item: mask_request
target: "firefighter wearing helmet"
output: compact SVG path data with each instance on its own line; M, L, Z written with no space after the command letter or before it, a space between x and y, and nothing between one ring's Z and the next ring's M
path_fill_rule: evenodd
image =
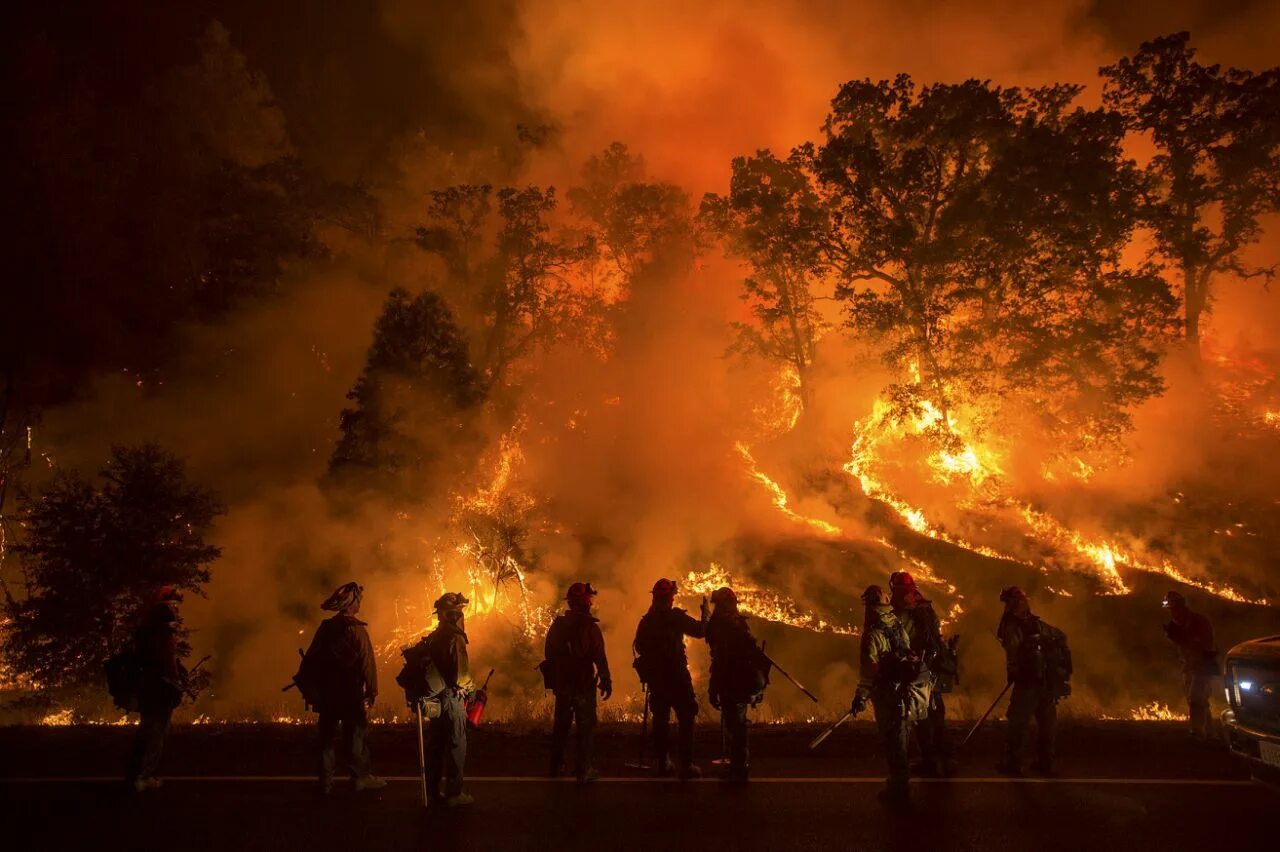
M446 687L439 697L441 708L439 717L430 720L425 749L426 776L428 796L432 804L459 807L470 805L474 799L463 791L464 775L467 746L466 701L476 687L470 674L464 611L470 601L460 593L446 593L434 603L438 621L437 627L423 640L431 659Z
M893 611L890 594L879 586L871 585L862 594L865 613L860 645L860 677L850 711L856 715L871 704L888 759L889 773L886 786L879 794L881 801L898 806L909 801L909 775L908 752L911 724L927 715L931 677L923 663L911 653L908 634Z
M927 718L915 727L922 760L910 768L913 774L926 777L948 776L953 770L946 727L946 718L943 694L953 688L956 674L954 643L943 642L940 621L931 603L919 591L913 578L908 572L900 571L892 574L889 581L892 609L908 634L910 650L928 664L933 681Z
M1000 598L1005 608L996 634L1005 650L1008 682L1013 685L1008 712L1008 736L1006 758L996 766L1000 773L1016 777L1022 776L1022 755L1031 720L1035 720L1037 727L1037 758L1031 765L1033 772L1052 777L1054 770L1057 702L1070 695L1071 657L1065 633L1045 623L1032 613L1027 595L1019 587L1009 586L1001 592Z
M596 590L588 583L576 582L569 587L566 597L567 610L554 619L545 640L545 659L541 666L545 685L554 691L555 703L551 745L551 777L559 776L563 769L563 761L571 727L576 723L575 772L580 784L596 780L599 776L592 764L592 739L597 720L596 689L605 701L612 695L612 682L602 633L598 620L591 613Z
M1209 701L1213 679L1220 674L1213 628L1207 617L1190 609L1184 596L1176 591L1170 591L1162 602L1172 619L1163 626L1164 632L1177 648L1182 670L1184 691L1188 703L1191 733L1194 738L1208 737L1210 729Z
M162 586L151 595L133 637L137 675L131 690L131 709L137 709L141 718L130 754L126 771L127 782L139 793L161 786L157 773L172 714L180 703L187 685L188 673L179 658L179 642L181 593L171 586Z
M670 775L674 769L669 753L670 713L674 711L678 721L678 767L680 778L687 779L699 777L702 773L693 760L694 722L698 709L685 650L685 637L704 638L709 611L706 600L702 604L701 619L694 619L684 610L674 606L676 582L662 578L652 588L652 606L639 622L633 646L636 657L634 664L641 681L649 693L649 701L653 716L654 746L657 758L657 773L662 776Z
M336 741L341 733L355 790L370 790L385 787L386 781L371 773L369 752L366 743L368 725L367 708L373 705L378 693L376 660L366 623L357 617L361 607L364 588L355 582L349 582L335 590L321 605L321 610L336 613L321 623L304 657L294 681L299 687L307 704L318 713L319 782L322 795L331 793L336 761Z
M713 707L720 711L724 730L728 741L729 763L724 774L724 780L739 782L747 780L749 771L747 716L749 707L754 706L762 700L770 667L749 628L747 617L739 613L737 596L731 588L722 587L712 593L711 600L714 610L706 625L706 637L711 657L710 670L709 699Z

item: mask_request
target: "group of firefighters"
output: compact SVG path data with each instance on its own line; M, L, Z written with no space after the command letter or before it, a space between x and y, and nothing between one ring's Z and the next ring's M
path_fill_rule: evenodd
M710 651L709 702L721 715L727 754L725 781L744 782L749 774L748 711L762 700L773 663L753 635L732 588L717 588L696 618L675 605L677 583L663 578L652 587L652 605L638 623L633 646L635 668L645 690L646 714L652 714L656 774L691 779L702 775L694 759L694 726L698 705L685 651L685 637L706 640ZM881 798L890 803L907 802L910 776L948 776L954 772L943 697L957 684L956 639L943 640L939 618L908 572L891 575L888 590L873 584L861 596L866 612L860 640L860 675L847 719L871 707L886 751L889 774ZM387 782L372 773L366 741L368 713L378 694L377 666L366 623L358 618L364 589L353 581L337 589L321 606L335 615L321 623L294 679L309 707L318 713L318 776L323 794L331 791L340 731L355 790L380 789ZM439 625L405 654L406 666L397 679L417 712L430 719L422 753L426 795L432 804L461 808L474 801L463 789L469 709L488 698L470 675L464 612L469 601L460 593L447 593L434 603ZM1013 585L1000 592L1004 610L996 633L1005 653L1010 697L1006 751L996 769L1009 776L1022 776L1024 745L1033 719L1038 729L1033 773L1053 775L1057 702L1070 695L1071 659L1065 634L1035 616L1025 592ZM608 700L614 687L599 621L592 613L596 589L581 581L568 587L566 610L555 618L546 636L542 676L555 697L549 772L554 777L564 773L570 734L576 727L573 773L582 784L598 779L591 750L599 697ZM139 680L134 705L143 717L128 766L128 780L139 792L158 786L157 767L172 711L180 704L186 677L178 658L178 592L164 588L146 614L133 643L146 676ZM1210 688L1217 666L1212 626L1174 590L1163 599L1172 619L1163 628L1180 653L1193 735L1208 736ZM908 764L912 733L919 748L920 762ZM669 737L672 711L678 724L674 750Z

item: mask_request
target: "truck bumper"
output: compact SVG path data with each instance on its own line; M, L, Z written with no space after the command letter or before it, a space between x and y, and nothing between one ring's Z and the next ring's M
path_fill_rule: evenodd
M1280 732L1262 730L1238 721L1233 710L1229 709L1222 712L1221 719L1224 736L1234 759L1247 768L1255 778L1280 789Z

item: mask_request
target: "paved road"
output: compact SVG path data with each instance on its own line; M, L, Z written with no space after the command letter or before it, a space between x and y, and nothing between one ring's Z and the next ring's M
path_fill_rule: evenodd
M1007 782L988 778L914 784L914 807L908 816L884 809L875 798L878 779L763 779L744 788L730 788L713 781L689 783L618 779L587 787L528 778L470 781L478 803L466 811L421 810L414 779L395 780L382 792L357 794L342 788L322 803L308 778L270 780L171 780L165 788L142 797L127 794L117 782L72 781L0 782L0 812L10 850L30 850L314 850L733 849L986 850L1202 850L1265 848L1274 838L1275 794L1246 782L1228 780Z

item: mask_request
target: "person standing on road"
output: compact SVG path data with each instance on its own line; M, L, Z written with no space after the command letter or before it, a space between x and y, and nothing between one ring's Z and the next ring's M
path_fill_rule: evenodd
M1071 657L1065 633L1045 623L1032 613L1026 594L1015 585L1002 590L1000 598L1006 608L996 634L1005 651L1008 681L1013 685L1008 713L1009 725L1006 758L996 766L1002 774L1017 777L1022 775L1022 758L1028 730L1033 717L1037 725L1037 758L1031 765L1032 770L1047 777L1054 774L1057 701L1070 695Z
M1189 609L1184 596L1176 591L1169 591L1163 601L1163 606L1168 609L1171 620L1162 626L1167 636L1176 646L1181 662L1184 690L1189 709L1191 735L1196 738L1208 738L1210 731L1209 699L1211 694L1213 679L1219 675L1214 632L1208 618Z
M752 635L746 617L739 612L737 595L731 588L721 587L711 594L714 611L706 625L705 633L711 656L710 670L709 699L713 707L720 711L723 725L728 740L729 764L724 775L725 780L740 782L747 780L749 772L748 727L748 709L759 703L763 696L770 664L764 659L761 649Z
M469 600L460 593L446 593L434 603L439 625L425 638L430 657L446 686L440 697L441 715L430 721L425 750L428 795L432 802L450 807L463 807L473 803L473 797L463 791L465 763L467 747L466 702L475 685L470 673L464 617L464 610Z
M886 787L879 793L880 800L890 804L903 805L909 803L909 774L908 751L911 723L925 717L928 711L928 671L910 651L909 636L892 609L890 595L879 586L871 585L861 596L866 610L860 644L860 677L850 710L857 716L871 703L887 755L889 771Z
M322 610L337 613L321 623L305 655L295 680L309 705L319 714L317 740L319 781L322 794L328 795L332 790L336 759L336 742L340 729L354 786L357 791L382 789L387 781L371 773L366 737L368 728L367 708L372 706L378 693L376 661L366 623L356 617L362 604L363 587L353 581L336 589L321 606Z
M157 591L133 637L133 645L137 668L136 697L141 719L128 762L126 773L127 781L138 793L161 786L162 782L156 775L173 712L180 703L186 686L187 674L179 659L178 649L179 611L182 595L174 588L165 585Z
M701 770L693 761L694 722L698 707L689 671L684 641L684 637L704 638L708 613L707 602L703 601L700 620L694 619L682 609L673 607L677 584L672 580L661 579L652 587L652 606L639 622L633 646L636 657L634 664L640 678L649 691L658 775L669 776L674 768L669 756L670 713L674 710L678 720L678 744L679 776L683 779L700 778Z
M575 771L580 783L595 781L599 776L593 765L592 735L597 722L597 688L603 700L608 700L612 693L612 682L602 633L598 620L591 613L596 590L588 583L576 582L569 587L566 597L568 610L554 619L545 641L545 660L542 665L544 676L556 696L552 731L550 776L557 777L563 770L563 761L571 726L576 722Z
M913 577L903 570L892 574L889 580L893 611L907 632L910 650L927 663L933 678L927 717L915 728L921 754L921 762L911 768L912 774L927 777L937 777L953 774L943 693L951 689L954 672L950 648L942 640L940 621L931 604L918 590Z

